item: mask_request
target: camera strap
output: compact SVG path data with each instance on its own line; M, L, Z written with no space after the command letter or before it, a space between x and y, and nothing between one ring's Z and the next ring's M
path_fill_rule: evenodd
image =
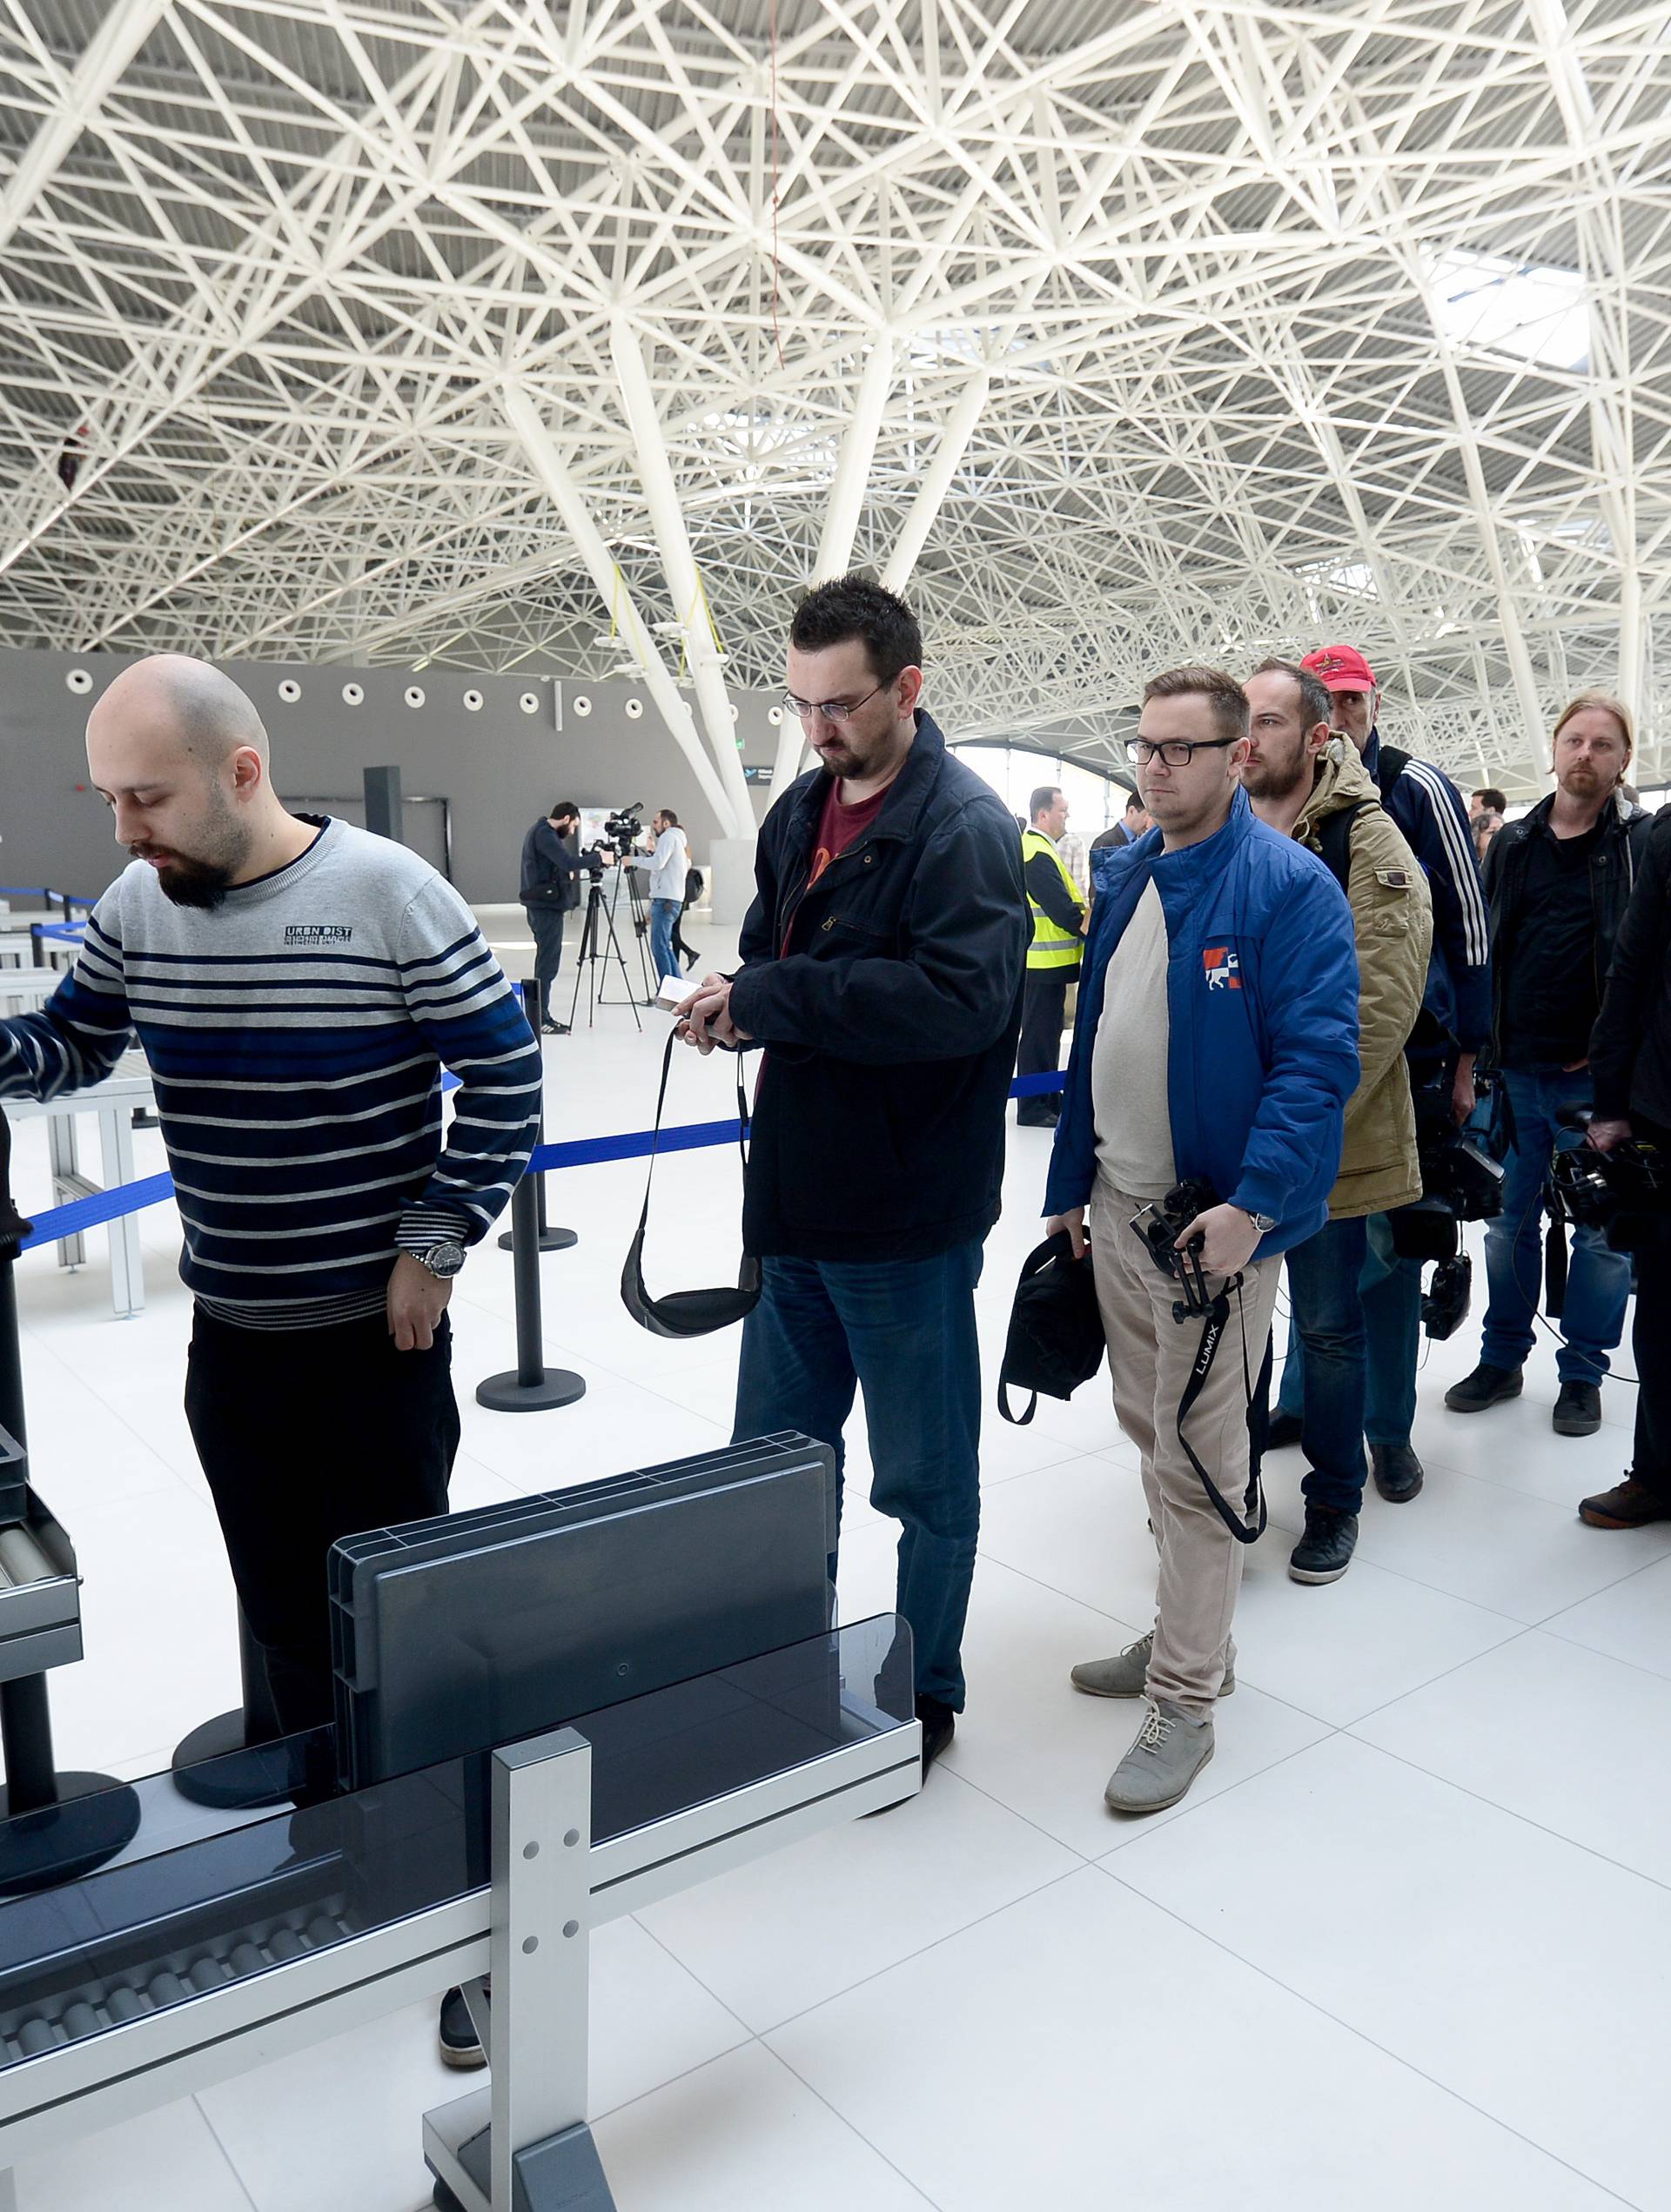
M713 1332L742 1320L758 1304L763 1286L760 1258L744 1252L736 1286L675 1292L656 1299L649 1294L643 1278L642 1257L653 1180L673 1052L679 1037L677 1029L670 1029L664 1051L643 1203L640 1219L622 1270L621 1286L623 1303L634 1319L654 1334L683 1339ZM737 1054L735 1069L739 1152L745 1171L748 1164L747 1137L749 1119L742 1078L742 1055Z
M1230 1316L1230 1290L1236 1290L1238 1311L1241 1308L1242 1277L1238 1274L1209 1302L1199 1346L1178 1407L1176 1424L1178 1442L1218 1516L1237 1542L1250 1545L1260 1538L1267 1524L1267 1512L1259 1467L1252 1461L1240 1513L1225 1499L1185 1436L1183 1427L1210 1377ZM1247 1369L1245 1327L1242 1348L1245 1389L1249 1405L1252 1403L1252 1383Z

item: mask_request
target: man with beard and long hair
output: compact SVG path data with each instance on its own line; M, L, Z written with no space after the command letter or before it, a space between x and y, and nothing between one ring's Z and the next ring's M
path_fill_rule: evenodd
M1634 741L1630 709L1608 694L1584 693L1567 704L1555 725L1552 751L1556 790L1492 841L1484 868L1493 959L1493 1060L1500 1072L1507 1139L1503 1210L1485 1232L1489 1292L1479 1366L1445 1394L1449 1410L1473 1414L1521 1393L1523 1364L1533 1346L1542 1277L1540 1237L1544 1190L1554 1150L1581 1140L1574 1118L1594 1104L1589 1039L1652 819L1621 792ZM1552 1422L1557 1434L1591 1435L1601 1424L1601 1384L1621 1336L1630 1286L1630 1259L1610 1248L1599 1227L1575 1228L1557 1359L1560 1388Z
M1345 735L1331 735L1331 696L1318 677L1292 662L1265 661L1244 683L1250 709L1250 750L1240 779L1258 818L1319 855L1336 875L1352 908L1359 982L1359 1083L1346 1105L1342 1157L1323 1227L1286 1252L1292 1345L1303 1346L1302 1445L1309 1466L1304 1483L1305 1530L1290 1559L1290 1577L1305 1585L1337 1581L1352 1561L1364 1491L1366 1436L1379 1494L1395 1503L1413 1498L1423 1482L1409 1433L1369 1390L1368 1344L1382 1324L1390 1273L1379 1265L1371 1223L1421 1195L1416 1125L1405 1047L1421 1006L1433 931L1428 884L1408 844L1383 808L1356 748Z
M52 1099L103 1079L136 1031L151 1068L184 1231L181 1273L195 1300L185 1395L187 1415L222 1529L244 1617L262 1652L277 1715L287 1731L330 1719L333 1709L325 1555L340 1535L443 1512L459 1435L446 1310L453 1277L507 1201L531 1150L540 1081L539 1053L520 1007L456 891L407 848L339 821L290 814L272 788L267 735L249 697L207 663L169 654L131 664L103 692L86 726L89 769L132 861L96 904L75 969L39 1012L0 1022L0 1094ZM459 1110L444 1141L440 1110L442 1065L460 1075Z

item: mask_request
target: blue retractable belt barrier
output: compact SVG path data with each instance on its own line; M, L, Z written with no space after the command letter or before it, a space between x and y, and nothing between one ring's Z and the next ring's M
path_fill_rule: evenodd
M731 1144L738 1142L739 1123L735 1118L665 1128L658 1135L647 1129L538 1146L530 1159L530 1171L542 1172L648 1156L654 1149L663 1153ZM30 1234L21 1242L23 1251L58 1240L167 1199L174 1190L170 1174L163 1172L50 1209L36 1217ZM1009 1088L1011 1097L1035 1096L1063 1089L1066 1078L1059 1070L1016 1078ZM457 1088L457 1078L450 1078L446 1087Z

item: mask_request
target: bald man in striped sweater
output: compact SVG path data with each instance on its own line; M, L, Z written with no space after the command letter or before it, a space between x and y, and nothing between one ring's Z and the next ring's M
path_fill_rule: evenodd
M531 1153L541 1084L541 1058L521 1009L460 897L430 866L403 847L336 820L290 814L272 788L267 735L248 696L218 670L183 656L156 656L124 669L96 703L86 730L89 768L132 862L97 902L74 970L40 1011L0 1023L0 1094L50 1099L101 1080L136 1033L150 1065L185 1238L180 1271L196 1300L185 1401L246 1619L264 1652L278 1715L287 1731L330 1719L333 1708L325 1560L338 1536L444 1511L459 1433L446 1310L454 1276L505 1204ZM460 1078L444 1140L440 1103L443 1066Z

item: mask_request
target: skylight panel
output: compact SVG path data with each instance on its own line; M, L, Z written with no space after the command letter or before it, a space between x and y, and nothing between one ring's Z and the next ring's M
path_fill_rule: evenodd
M1502 352L1545 366L1577 370L1587 365L1590 350L1589 315L1583 279L1578 272L1561 267L1458 251L1433 258L1428 268L1440 322L1451 338L1461 344Z

